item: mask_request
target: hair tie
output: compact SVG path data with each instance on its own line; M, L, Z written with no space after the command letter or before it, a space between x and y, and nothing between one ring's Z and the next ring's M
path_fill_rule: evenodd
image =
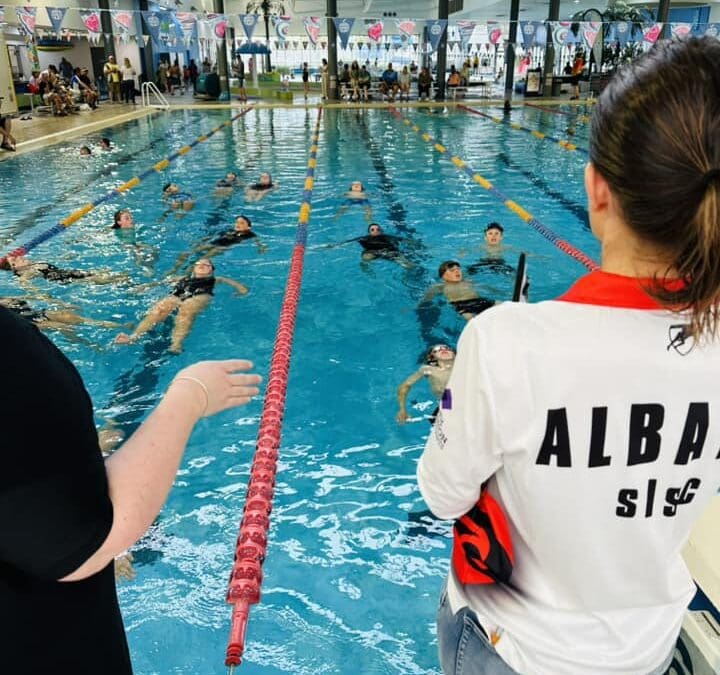
M703 191L706 191L712 182L720 178L720 168L714 168L704 173L702 180L702 185Z

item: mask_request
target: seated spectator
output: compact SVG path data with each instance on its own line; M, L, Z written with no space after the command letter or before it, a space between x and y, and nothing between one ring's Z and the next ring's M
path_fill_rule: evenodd
M351 82L351 77L349 68L349 64L345 64L341 73L338 78L338 82L340 86L340 99L345 100L349 95L349 90Z
M371 76L365 65L363 64L360 69L358 76L358 84L359 90L363 100L368 100L369 96L369 91L371 84Z
M393 101L399 89L398 76L398 72L393 70L392 63L389 63L387 69L382 74L379 89L382 96L387 96L389 101Z
M453 64L450 69L450 73L448 77L447 84L447 88L456 88L461 86L461 78L460 74L456 69Z
M99 94L89 76L89 72L87 67L80 68L79 79L82 84L81 88L85 97L85 101L92 109L96 109L98 106Z
M359 81L360 69L357 61L353 61L350 70L350 81L351 97L351 101L360 101L360 90Z
M418 77L418 98L422 100L430 98L430 89L432 85L432 77L428 68L423 66Z

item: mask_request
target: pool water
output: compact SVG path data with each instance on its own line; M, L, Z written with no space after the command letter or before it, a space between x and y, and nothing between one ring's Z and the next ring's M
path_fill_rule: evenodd
M425 418L435 405L425 383L417 384L407 400L413 423L397 425L396 387L417 367L429 343L456 340L465 322L439 299L429 308L417 308L443 260L456 258L465 266L480 261L483 227L493 219L505 225L506 261L514 266L520 250L528 252L532 301L555 297L586 272L385 110L345 110L323 113L304 278L297 323L262 601L251 609L242 673L438 673L434 613L449 558L449 525L427 517L413 474L430 427ZM112 331L83 325L75 337L54 333L52 338L75 362L96 405L98 426L111 419L130 432L155 404L177 370L200 359L242 357L253 359L259 372L267 374L294 238L316 110L254 110L124 196L98 207L68 231L38 247L30 257L66 267L125 271L133 285L36 285L86 316L133 323L170 288L166 282L136 291L135 285L161 280L180 255L231 224L235 215L248 214L267 252L245 241L216 257L217 274L246 283L251 293L240 298L227 286L218 286L214 301L197 322L180 356L168 355L169 328L159 328L132 346L114 346ZM148 535L134 549L137 579L118 584L136 674L222 674L231 609L224 601L262 403L261 397L246 407L200 422L192 437L168 503ZM8 251L230 117L230 111L180 111L140 120L102 132L113 139L114 151L80 159L77 141L0 162L0 244ZM582 181L585 156L467 113L414 109L407 116L565 240L597 260L600 251L588 228ZM374 220L401 239L409 268L387 260L361 261L359 244L350 240L366 233L364 209L354 205L336 218L352 180L362 180L370 196ZM241 190L226 199L212 196L213 184L229 170L237 170L244 183L255 182L261 171L270 171L280 188L255 204L245 204ZM511 118L559 137L571 127L579 144L587 146L587 123L576 117L518 107ZM194 210L183 217L163 216L162 185L172 180L199 199ZM471 278L483 294L502 300L511 296L514 278L482 268ZM138 224L139 250L109 230L114 210L130 207ZM22 293L7 272L0 277L0 294Z

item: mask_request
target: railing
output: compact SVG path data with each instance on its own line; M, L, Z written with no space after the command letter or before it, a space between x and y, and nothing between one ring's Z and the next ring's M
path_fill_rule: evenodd
M170 106L167 100L154 83L148 81L141 84L141 99L143 107L151 107L169 109ZM151 97L154 96L160 103L151 103Z

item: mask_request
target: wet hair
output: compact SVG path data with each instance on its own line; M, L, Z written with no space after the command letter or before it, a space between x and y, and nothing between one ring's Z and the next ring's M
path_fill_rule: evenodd
M250 218L243 214L239 214L236 218L236 222L238 218L242 218L247 222L248 226L248 227L252 228L252 222Z
M111 143L110 139L106 137L102 137L100 140L101 144L110 147L111 145Z
M129 209L118 209L114 214L114 218L112 228L115 229L120 229L120 219L123 213L130 213Z
M504 228L497 222L491 222L485 227L485 232L487 232L493 229L495 229L501 232L502 233L504 233Z
M164 193L170 188L173 183L171 182L164 184L162 191Z
M435 344L428 348L424 360L426 364L430 365L437 364L438 361L434 354L434 350L438 347L443 346L449 347L451 351L455 354L456 350L449 345L445 343L439 343Z
M447 260L442 263L439 267L438 272L438 276L441 278L447 270L456 267L460 267L460 263L456 261L452 260Z
M670 41L657 46L616 74L600 97L593 116L590 146L590 160L599 174L606 180L619 205L625 223L639 239L657 248L668 260L668 275L677 275L684 283L666 286L656 279L646 291L669 310L690 310L692 335L717 337L719 324L720 276L720 41L705 37Z
M373 222L368 225L367 232L369 233L372 227L377 227L380 231L382 234L383 230L382 226L377 223Z
M80 154L87 155L91 155L92 153L91 148L85 145L80 147Z

